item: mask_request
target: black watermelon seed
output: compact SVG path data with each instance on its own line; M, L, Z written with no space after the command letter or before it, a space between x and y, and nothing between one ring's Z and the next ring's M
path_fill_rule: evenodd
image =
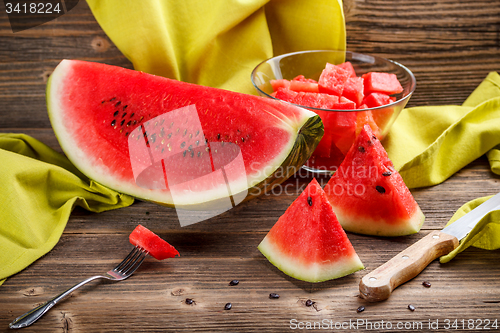
M368 140L367 143L369 146L372 146L373 144L374 143L370 140Z
M235 286L239 284L239 280L231 280L229 283L230 286Z
M365 309L365 307L363 306L359 306L356 311L359 313L364 311Z
M374 134L372 137L373 140L377 140L377 138Z
M191 150L191 157L194 157L194 152L195 151Z
M410 305L409 303L408 308L410 311L415 311L416 308L414 308L416 307L411 304Z
M127 122L126 126L129 127L130 126L132 122L130 121L128 122Z
M195 142L196 146L200 145L199 144L199 140L198 140Z
M109 100L110 102L115 100L117 98L115 97L114 97Z
M381 174L386 177L392 175L392 172L388 171L384 172Z
M431 287L431 283L427 281L423 281L422 285L427 288L430 288Z
M186 304L190 305L194 303L194 300L189 298L186 298L185 301Z
M124 105L123 110L125 110L128 106L129 105ZM132 113L132 115L133 115L133 114Z
M180 148L184 148L184 147L186 144L186 142L182 142L180 145Z
M164 153L165 148L162 148L161 153Z
M308 299L305 303L306 306L308 307L312 306L315 302L311 301L313 300Z
M183 133L183 135L184 137L187 133L187 129L185 129Z
M386 192L385 188L381 186L378 186L377 184L376 189L379 193L383 193L382 194Z
M124 118L127 114L125 111L122 115L122 118Z
M241 140L243 142L246 140L242 137Z
M275 293L270 293L269 296L270 299L278 299L280 297L279 294Z
M188 150L192 150L193 146L191 144L188 148Z
M156 139L156 133L155 133L151 135L151 139L152 143L155 143Z
M132 124L134 125L138 123L137 122L135 119Z
M309 195L307 199L309 206L312 206L313 202L312 203L312 199Z
M128 136L129 134L129 132L126 132L125 136Z
M122 127L125 122L125 120L122 120L120 124L120 127L121 125Z
M217 140L221 139L220 138L220 134L217 134Z
M111 126L115 126L116 122L116 120L114 120L111 122Z
M183 157L185 157L187 152L187 151L186 149L183 153Z
M113 115L115 118L119 113L119 111L115 111Z
M224 307L224 310L230 310L232 308L232 304L230 303L226 303Z
M101 103L101 104L105 103L105 101L104 99Z
M121 105L121 101L118 101L115 105L115 107L119 107L117 106Z
M168 139L170 139L172 135L172 133L169 133L167 136Z
M360 153L365 153L365 148L363 146L359 146L358 149L358 151L362 152Z
M131 113L130 116L131 119L135 114L136 113Z
M198 136L200 132L198 129L195 134L195 136Z
M200 157L201 155L201 151L198 151L198 152L197 156Z

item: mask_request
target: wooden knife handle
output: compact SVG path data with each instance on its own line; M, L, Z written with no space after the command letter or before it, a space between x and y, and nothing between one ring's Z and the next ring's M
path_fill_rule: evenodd
M434 231L429 234L411 246L406 249L384 264L362 278L359 288L361 297L371 302L381 301L389 298L393 290L407 281L415 277L428 265L435 259L441 256L449 253L457 247L459 243L458 238L439 231Z

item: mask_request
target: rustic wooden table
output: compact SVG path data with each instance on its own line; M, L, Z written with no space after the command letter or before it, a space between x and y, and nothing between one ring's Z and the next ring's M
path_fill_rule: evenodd
M283 275L260 254L256 246L297 195L299 188L310 181L311 176L304 173L288 180L296 191L287 195L271 195L258 198L212 219L184 228L180 227L174 210L139 201L130 207L95 215L80 209L75 210L59 243L51 252L20 273L8 279L0 288L0 329L4 330L14 318L85 278L108 270L131 250L127 235L140 222L170 242L181 252L182 257L162 262L148 258L133 277L122 283L92 283L74 294L24 332L193 331L278 332L320 323L331 331L351 331L369 329L377 331L395 331L400 329L430 331L429 324L438 322L440 332L448 322L451 330L466 331L473 327L486 328L487 321L500 325L500 252L470 248L448 264L433 263L418 277L402 286L385 302L369 304L358 297L358 284L361 277L431 231L442 228L459 206L472 199L496 193L500 190L500 177L490 172L487 160L483 156L440 185L412 191L427 217L423 230L416 235L389 239L348 234L366 269L341 279L317 284L301 282ZM408 106L461 104L490 71L500 71L500 2L496 0L431 1L419 0L346 0L344 4L349 50L377 54L397 60L411 69L417 77L418 87ZM1 3L0 11L0 132L17 132L29 134L60 151L47 117L44 95L47 76L62 58L75 58L102 62L132 68L130 64L101 30L83 0L70 13L43 25L13 34ZM280 299L268 299L271 292L280 294ZM361 304L367 308L362 314L355 311ZM227 285L233 278L241 282L236 286ZM232 310L224 311L224 304L232 302ZM423 280L431 282L432 288L422 287ZM413 313L407 309L409 303L417 307ZM316 302L308 308L304 303L309 299ZM195 300L191 306L185 303L186 297Z

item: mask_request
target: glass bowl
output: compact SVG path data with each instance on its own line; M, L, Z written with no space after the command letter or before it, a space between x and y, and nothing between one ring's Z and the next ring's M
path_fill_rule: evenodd
M318 80L327 63L338 64L349 61L352 65L358 77L369 72L379 72L392 73L396 75L403 88L403 92L390 95L394 101L388 104L376 107L352 110L321 109L302 105L298 106L314 111L321 117L325 126L325 134L323 138L334 136L345 142L339 148L332 141L329 153L325 154L323 148L320 153L320 147L324 139L303 167L308 171L320 173L326 173L335 172L342 161L346 152L346 148L355 140L352 133L345 134L338 131L339 126L333 126L335 133L330 133L331 123L327 126L327 119L358 119L357 128L359 132L359 122L365 119L372 119L370 125L380 140L386 136L394 122L409 100L416 87L416 81L412 72L404 66L396 62L376 56L345 51L313 50L286 54L274 57L262 62L252 71L251 78L253 84L261 96L277 99L271 95L273 91L271 80L285 79L290 80L300 75L310 79Z

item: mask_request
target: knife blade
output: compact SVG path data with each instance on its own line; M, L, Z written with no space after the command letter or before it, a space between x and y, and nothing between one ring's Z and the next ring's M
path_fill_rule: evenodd
M433 231L420 240L401 252L390 260L365 276L361 279L359 287L361 297L371 302L381 301L389 298L393 290L402 284L415 277L427 266L435 259L451 252L459 245L459 241L465 237L486 214L495 209L500 209L500 193L497 194L451 224L440 231Z

